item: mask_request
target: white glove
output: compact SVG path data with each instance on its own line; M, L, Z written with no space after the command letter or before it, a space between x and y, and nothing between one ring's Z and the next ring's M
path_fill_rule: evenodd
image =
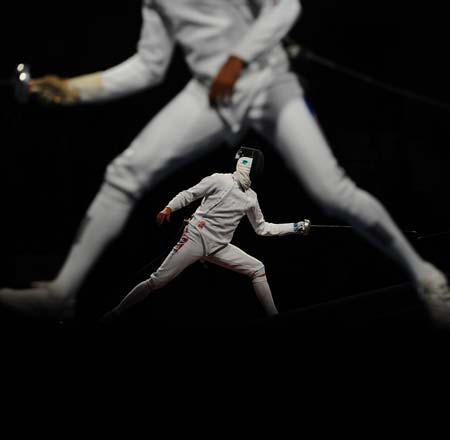
M311 228L311 224L310 220L306 219L305 220L294 223L294 232L305 236L309 234Z

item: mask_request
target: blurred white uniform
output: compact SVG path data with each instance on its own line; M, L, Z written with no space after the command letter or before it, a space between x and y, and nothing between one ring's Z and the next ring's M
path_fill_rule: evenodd
M106 181L128 192L134 197L138 197L149 187L179 166L224 140L235 141L233 134L237 134L242 127L251 125L248 119L251 115L260 119L264 113L266 118L288 99L301 96L303 92L295 76L289 72L289 62L286 54L279 42L292 26L300 10L299 2L295 0L272 1L172 0L150 0L145 2L142 13L143 25L137 53L121 64L101 73L101 87L86 87L87 82L76 80L83 102L114 99L160 83L163 79L170 62L175 42L180 44L193 77L185 88L138 136L127 151L111 164L106 175ZM248 65L235 87L231 104L212 109L208 100L208 90L212 80L228 57L233 54L246 61Z
M407 241L381 204L369 194L356 186L339 166L303 98L302 90L295 76L290 72L286 55L280 43L298 18L301 8L299 0L146 0L143 6L143 25L137 53L120 65L95 75L95 82L90 75L71 80L71 85L79 91L84 102L107 100L130 94L161 82L168 67L175 43L180 44L192 74L192 81L148 123L126 151L108 166L104 184L89 209L84 226L62 269L51 285L54 292L62 298L73 298L87 274L108 243L120 233L137 199L147 190L182 166L227 140L237 141L235 134L244 134L247 128L254 128L274 145L314 200L327 212L354 226L368 240L400 264L414 282L420 284L425 279L438 279L446 290L445 277L436 276L436 269L424 262ZM247 62L246 70L236 84L231 105L211 109L208 98L208 88L223 64L232 54ZM3 292L0 300L11 303L19 297ZM32 298L40 298L37 291Z
M193 77L189 88L201 87L201 92L207 92L212 80L231 53L249 64L236 86L231 106L219 107L219 113L234 131L238 130L256 95L262 92L282 74L288 72L289 66L287 55L279 43L294 23L300 10L299 3L291 0L271 1L214 0L210 1L194 0L181 1L149 0L144 2L143 13L143 25L137 53L128 60L116 67L102 73L103 88L82 92L82 97L85 101L116 98L159 83L163 78L170 61L175 42L180 44Z

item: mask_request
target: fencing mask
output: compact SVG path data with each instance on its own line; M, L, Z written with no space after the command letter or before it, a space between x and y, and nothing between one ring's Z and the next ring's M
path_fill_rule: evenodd
M255 187L259 178L262 174L264 167L264 156L261 150L244 147L241 147L236 154L235 158L236 168L236 172L235 174L244 190L247 190L251 186Z

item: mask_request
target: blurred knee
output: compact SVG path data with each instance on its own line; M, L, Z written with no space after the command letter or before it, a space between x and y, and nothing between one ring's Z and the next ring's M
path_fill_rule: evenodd
M160 289L166 285L168 281L161 277L158 273L159 272L153 272L147 282L148 287L151 291Z
M266 273L264 264L260 262L260 266L254 271L250 274L250 278L251 278L253 282L257 282L264 281L266 277Z
M108 165L105 174L105 182L133 198L138 200L144 191L145 187L143 180L140 177L140 173L132 162L126 160L121 155Z
M105 180L115 187L120 188L134 198L139 199L150 186L162 178L165 169L169 162L168 157L155 157L150 161L142 154L142 141L137 140L126 150L112 161L107 167L105 174Z
M97 209L112 211L118 208L129 210L133 208L136 200L128 193L121 188L111 184L109 182L105 181L102 185L97 195L89 207L86 218L87 221Z

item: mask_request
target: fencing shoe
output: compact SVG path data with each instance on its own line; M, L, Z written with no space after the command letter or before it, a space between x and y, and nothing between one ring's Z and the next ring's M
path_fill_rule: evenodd
M433 322L437 327L450 330L450 288L446 276L440 271L429 263L427 263L428 274L420 278L416 281L415 286L420 299L424 302L426 307Z
M35 319L62 320L66 320L74 318L75 312L75 307L74 300L65 298L51 283L39 282L32 284L32 288L19 289L5 288L0 290L0 305L24 316Z

